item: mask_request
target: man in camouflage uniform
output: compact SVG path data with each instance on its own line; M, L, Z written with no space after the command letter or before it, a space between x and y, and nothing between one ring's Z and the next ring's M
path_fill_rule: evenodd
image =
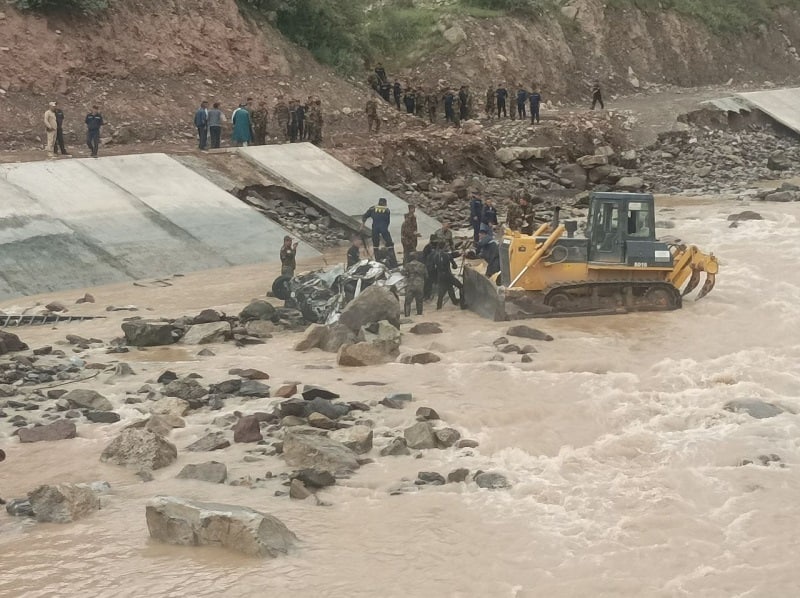
M419 87L416 94L416 105L415 103L416 116L423 119L427 111L427 94Z
M259 101L258 106L252 113L252 119L254 136L253 143L255 145L265 145L266 141L268 122L268 111L266 101Z
M406 317L410 317L412 301L416 303L416 312L420 317L423 313L423 304L427 273L427 268L419 259L418 254L413 253L403 267L403 272L406 278L406 285L404 305L404 313Z
M472 119L476 118L474 94L471 91L468 85L466 86L467 98L467 118Z
M428 116L431 124L435 123L437 118L438 106L439 100L439 96L436 92L432 92L427 95L425 100L427 106Z
M455 250L455 244L453 234L449 224L451 223L444 221L441 228L434 233L435 239L438 246L446 251L451 252Z
M368 132L371 133L374 125L374 133L379 133L381 121L378 112L378 105L376 100L371 97L366 103L365 111L367 116L368 124Z
M277 124L279 137L282 137L284 141L289 141L289 120L290 116L288 107L283 98L279 97L275 106L273 113L274 120Z
M411 259L412 254L416 253L418 233L417 221L415 214L415 206L409 205L408 213L405 214L404 221L401 227L401 239L404 255L404 263Z
M493 119L494 113L496 109L496 92L494 86L490 85L486 92L485 111L488 119Z
M508 208L506 226L513 231L522 232L529 235L531 231L531 212L528 200L528 193L524 189L514 194L516 201Z

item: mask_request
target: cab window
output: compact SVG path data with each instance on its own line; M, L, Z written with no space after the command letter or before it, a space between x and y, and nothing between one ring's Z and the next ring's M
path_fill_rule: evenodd
M653 231L650 228L651 220L650 205L646 203L636 202L632 202L628 204L627 225L627 234L629 237L650 238Z

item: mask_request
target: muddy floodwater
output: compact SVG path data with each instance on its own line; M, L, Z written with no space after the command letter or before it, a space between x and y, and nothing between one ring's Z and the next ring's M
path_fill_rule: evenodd
M433 336L403 335L404 348L429 349L443 356L440 363L424 366L394 364L365 368L337 369L332 353L291 351L297 334L277 335L262 346L214 345L215 358L196 357L198 348L177 346L114 356L100 351L87 360L130 362L138 377L132 382L91 382L117 405L124 421L113 425L80 424L76 440L25 445L7 436L0 440L9 457L0 466L0 496L21 496L42 482L108 480L113 489L102 510L72 525L50 525L0 516L0 596L53 597L235 596L368 597L777 597L798 595L800 533L800 355L800 205L662 201L658 219L675 225L659 232L692 242L717 254L722 265L715 290L701 302L689 298L680 312L538 321L556 340L539 344L532 363L488 361L498 353L492 343L507 327L452 308L426 313L422 320L440 322L445 333ZM214 417L226 412L268 410L275 398L228 405L220 412L194 414L169 437L179 448L179 459L145 484L127 469L98 462L103 446L138 413L123 396L169 367L180 374L201 373L204 384L224 380L230 367L254 367L270 372L273 388L287 381L321 384L349 399L370 402L390 392L413 392L413 408L376 414L375 436L413 424L416 406L434 406L446 423L481 444L477 449L424 450L421 457L381 457L319 495L329 507L273 496L282 486L255 489L174 479L184 464L214 459L227 462L231 479L287 470L279 456L244 463L245 445L199 456L180 450L205 433ZM61 341L68 332L111 340L128 312L105 312L106 305L136 305L142 315L174 317L214 306L235 314L250 298L262 295L275 272L261 266L186 275L168 287L120 285L92 290L99 303L75 307L74 313L99 313L108 319L48 328L22 328L20 334L32 347ZM245 505L278 516L302 541L289 557L260 561L217 549L164 546L149 540L143 511L147 499L162 494ZM504 472L514 486L509 490L482 491L473 484L449 484L391 497L388 490L420 471L448 472L458 467ZM722 410L732 399L761 399L786 408L779 416L763 420ZM728 214L755 209L765 218L729 228ZM739 466L739 461L774 452L784 464ZM43 297L73 302L83 291L69 291ZM33 304L30 297L0 305L0 309ZM364 381L383 382L385 386L354 385Z

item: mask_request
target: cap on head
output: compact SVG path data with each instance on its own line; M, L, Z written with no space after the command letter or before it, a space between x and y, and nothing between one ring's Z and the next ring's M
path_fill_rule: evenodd
M385 206L387 205L387 199L385 198L379 198L378 203L378 205Z
M284 242L287 241L291 241L292 239L292 237L288 235L284 236Z
M49 104L50 107L56 107L57 103L55 101L51 101Z

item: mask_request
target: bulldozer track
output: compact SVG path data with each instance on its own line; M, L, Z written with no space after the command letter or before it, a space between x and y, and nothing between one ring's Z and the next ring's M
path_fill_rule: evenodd
M557 317L624 313L648 311L669 311L681 308L682 300L679 290L669 283L662 280L636 281L613 280L611 281L581 281L553 284L544 291L544 304L553 310L544 317Z

